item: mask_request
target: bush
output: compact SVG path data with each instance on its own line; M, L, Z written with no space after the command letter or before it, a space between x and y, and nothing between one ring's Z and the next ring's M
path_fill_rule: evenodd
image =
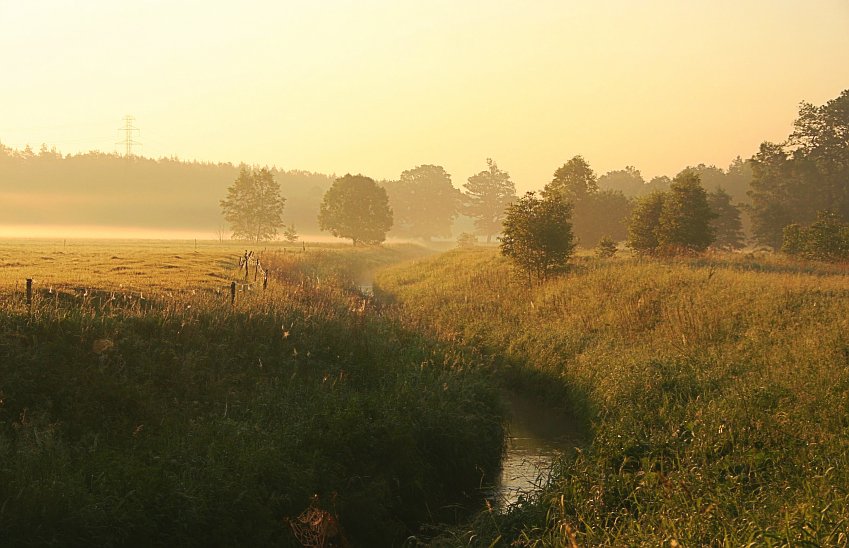
M808 227L804 227L798 224L792 224L784 227L781 251L789 255L811 260L818 260L828 262L840 262L849 260L849 224L841 222L833 212L826 211L818 214L817 220Z

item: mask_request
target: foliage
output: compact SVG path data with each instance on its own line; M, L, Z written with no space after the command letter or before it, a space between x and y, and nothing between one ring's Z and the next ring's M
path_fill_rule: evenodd
M474 219L474 225L479 234L486 236L487 244L491 241L492 236L499 233L506 214L506 210L516 197L515 185L510 179L509 173L499 169L495 161L487 159L488 169L470 177L464 187L466 191L464 196L465 204L464 213Z
M725 191L721 186L708 194L708 205L715 215L711 223L711 227L715 235L714 245L719 248L728 250L739 249L745 246L739 209L731 203L731 195Z
M708 204L706 193L700 184L698 176L693 172L685 170L674 179L668 191L662 193L656 192L640 200L634 210L629 226L629 235L628 246L641 253L661 254L673 254L683 252L699 252L705 250L715 239L710 223L714 216Z
M663 204L667 196L665 192L655 191L648 195L638 199L633 210L628 226L628 233L627 246L639 253L653 254L658 250L660 243L658 235Z
M320 207L318 220L321 229L331 232L334 236L351 239L354 245L361 244L373 245L382 243L393 222L393 214L389 206L387 192L370 178L360 175L348 174L336 180L325 194Z
M529 192L509 206L503 228L500 247L502 255L508 257L529 275L534 274L540 279L544 279L552 272L565 267L574 250L570 219L571 213L571 206L568 201L556 194L540 199L533 192Z
M596 256L601 259L610 258L616 254L617 250L616 242L608 236L603 236L599 242L596 248Z
M229 224L234 238L258 241L274 239L283 223L282 214L286 199L281 197L279 184L275 181L273 173L266 168L255 170L243 166L238 177L228 189L226 198L220 202L223 215Z
M284 228L283 236L284 240L288 243L293 243L297 242L299 237L296 229L295 228L294 224L290 224Z
M457 239L457 243L458 247L463 248L475 247L478 243L478 239L476 235L468 232L464 232L459 235Z
M154 159L137 156L126 158L122 155L93 152L66 155L46 149L42 152L28 154L0 145L0 179L7 188L15 188L16 200L0 200L0 217L8 224L32 224L126 226L162 229L192 229L209 232L211 238L221 222L220 200L240 174L240 167L227 163L207 163L169 158ZM274 179L280 186L280 194L286 198L286 218L306 233L318 233L316 214L323 194L333 181L328 175L295 170L283 170L271 168Z
M404 329L386 313L378 313L373 302L345 289L358 269L404 259L422 252L414 249L325 249L301 253L267 252L261 262L275 274L267 291L241 286L234 306L223 289L236 274L238 247L211 243L194 254L152 244L56 247L43 241L12 248L0 247L1 256L25 256L28 250L53 259L38 276L32 309L27 307L5 268L0 274L0 498L6 502L0 515L4 546L63 544L98 546L133 545L168 546L298 546L284 518L295 518L319 493L321 508L335 514L351 544L359 546L396 546L426 521L452 518L458 505L467 504L483 470L492 475L498 465L503 439L498 394L469 355ZM112 253L118 267L139 260L139 271L155 273L134 291L120 282L138 283L139 277L103 263ZM52 287L40 281L50 274Z
M543 197L559 196L573 205L572 218L573 229L576 240L585 247L594 247L605 234L623 240L626 235L625 220L630 216L632 204L620 190L606 190L600 191L593 171L583 157L577 155L556 170L553 178L543 191Z
M553 194L557 194L576 204L589 195L598 192L597 178L587 162L582 156L577 155L556 170L552 180L543 191L543 197L547 197Z
M598 178L598 188L603 189L617 191L621 192L625 196L633 197L643 195L647 187L640 171L633 166L627 166L622 170L616 170L610 171Z
M441 166L429 165L422 165L402 173L399 181L386 183L384 187L387 191L394 218L392 234L401 237L419 238L427 241L434 237L451 237L452 223L458 214L461 198L460 192L452 184L450 175Z
M817 260L829 262L836 262L849 261L849 223L841 222L833 212L827 211L819 213L817 220L808 227L804 227L794 223L784 228L783 235L782 251L787 254L811 260Z
M750 193L754 234L759 243L777 248L781 245L783 228L792 223L804 224L814 222L819 211L831 210L842 221L849 221L849 118L849 90L844 90L838 97L821 106L803 103L794 125L794 131L785 142L777 144L764 142L752 160L753 176Z
M517 375L542 375L565 388L580 420L593 422L591 445L563 458L547 488L523 500L503 514L485 512L469 526L456 530L453 545L586 546L672 546L744 546L843 545L849 536L849 433L848 408L849 288L845 267L793 264L772 255L761 261L738 255L656 261L587 259L567 278L558 278L527 288L511 279L508 261L487 250L455 251L415 265L398 265L376 279L412 319L437 336L486 348Z
M710 224L715 215L710 209L705 191L701 184L697 174L686 170L674 178L663 204L659 221L658 243L660 248L668 251L681 250L701 252L705 250L714 240L714 234Z

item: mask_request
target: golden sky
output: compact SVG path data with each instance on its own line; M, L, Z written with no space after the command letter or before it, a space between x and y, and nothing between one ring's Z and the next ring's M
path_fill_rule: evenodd
M250 163L339 174L360 172L377 179L398 177L402 170L426 163L443 164L459 187L491 157L512 175L520 190L540 189L560 164L581 153L599 174L634 164L646 176L673 175L686 165L704 163L726 167L735 156L751 157L763 140L783 140L791 130L800 100L821 104L849 88L849 1L845 0L586 0L425 0L239 0L0 0L0 143L17 148L44 143L66 153L91 150L121 151L119 128L126 113L135 116L142 146L135 151L146 156Z

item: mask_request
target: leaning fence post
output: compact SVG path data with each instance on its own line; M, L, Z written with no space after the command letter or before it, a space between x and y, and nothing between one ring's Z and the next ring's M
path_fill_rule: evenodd
M32 282L33 282L32 278L27 278L26 281L26 304L29 306L33 305L32 304Z
M230 286L231 304L235 304L236 292L236 283L237 282L233 281Z

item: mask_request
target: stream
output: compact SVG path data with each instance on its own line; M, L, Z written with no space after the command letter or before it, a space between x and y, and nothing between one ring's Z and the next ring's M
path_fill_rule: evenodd
M561 454L572 451L581 444L582 434L575 419L562 411L526 395L511 391L505 391L505 399L508 405L507 444L499 476L493 479L483 478L482 487L483 496L499 509L504 509L518 501L521 495L533 493L546 484L552 464ZM372 276L363 276L355 285L363 296L373 296Z
M487 499L497 507L503 509L516 502L522 494L530 494L546 484L551 466L557 457L564 453L573 451L580 444L581 434L576 421L565 413L525 395L509 392L505 394L509 406L507 447L502 463L500 475L491 485L485 486L484 493Z

